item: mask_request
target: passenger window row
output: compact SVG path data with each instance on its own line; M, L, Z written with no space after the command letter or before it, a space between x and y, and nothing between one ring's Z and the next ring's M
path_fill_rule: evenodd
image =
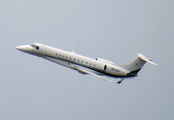
M75 57L73 60L72 57L65 56L57 53L56 52L56 56L64 58L75 61L76 61ZM85 62L78 59L77 62L85 64L86 63ZM97 65L90 63L89 64L91 67L93 65L95 67ZM88 64L88 62L86 62L87 66Z

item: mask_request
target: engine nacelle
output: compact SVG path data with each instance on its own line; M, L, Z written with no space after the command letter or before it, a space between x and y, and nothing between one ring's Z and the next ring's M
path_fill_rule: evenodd
M78 72L84 75L88 74L82 71L78 70Z
M114 65L116 64L108 60L100 58L96 58L96 60L101 61L101 62L110 64Z

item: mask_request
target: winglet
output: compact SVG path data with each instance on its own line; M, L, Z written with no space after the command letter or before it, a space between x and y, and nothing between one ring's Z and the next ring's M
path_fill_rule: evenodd
M79 46L79 44L72 52L72 53L76 53L77 49L78 51Z
M116 83L121 84L124 79L125 78L122 78Z
M143 55L138 53L138 57L142 60L143 60L153 65L158 66L156 63L152 62L152 60L147 58Z

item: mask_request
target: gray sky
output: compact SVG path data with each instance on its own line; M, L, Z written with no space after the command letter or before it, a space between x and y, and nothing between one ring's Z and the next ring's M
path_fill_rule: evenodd
M174 0L148 0L144 1L136 0L90 0L86 1L76 0L54 0L50 1L42 0L0 0L0 52L1 56L0 69L0 120L59 120L141 120L155 120L174 119L174 97L173 93L174 89L173 71L174 61L173 63L174 56L173 52L174 48L174 23L173 25L174 17ZM127 79L120 85L116 85L99 79L89 75L82 75L75 71L68 69L46 60L17 51L15 47L19 45L35 43L33 42L37 42L70 51L74 49L77 45L81 45L77 53L87 56L104 58L119 64L124 64L128 63L137 57L137 53L141 53L148 57L153 59L159 66L158 68L147 63L140 72L138 77L134 79Z

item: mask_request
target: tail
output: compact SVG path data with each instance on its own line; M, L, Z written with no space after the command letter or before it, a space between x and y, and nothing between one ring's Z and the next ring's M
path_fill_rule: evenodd
M146 62L151 63L153 65L159 66L153 62L152 61L152 60L147 58L143 55L142 54L138 54L138 57L130 63L126 65L121 65L121 67L123 67L125 69L130 71L130 73L128 73L128 75L133 76L138 74L138 73L144 65Z

